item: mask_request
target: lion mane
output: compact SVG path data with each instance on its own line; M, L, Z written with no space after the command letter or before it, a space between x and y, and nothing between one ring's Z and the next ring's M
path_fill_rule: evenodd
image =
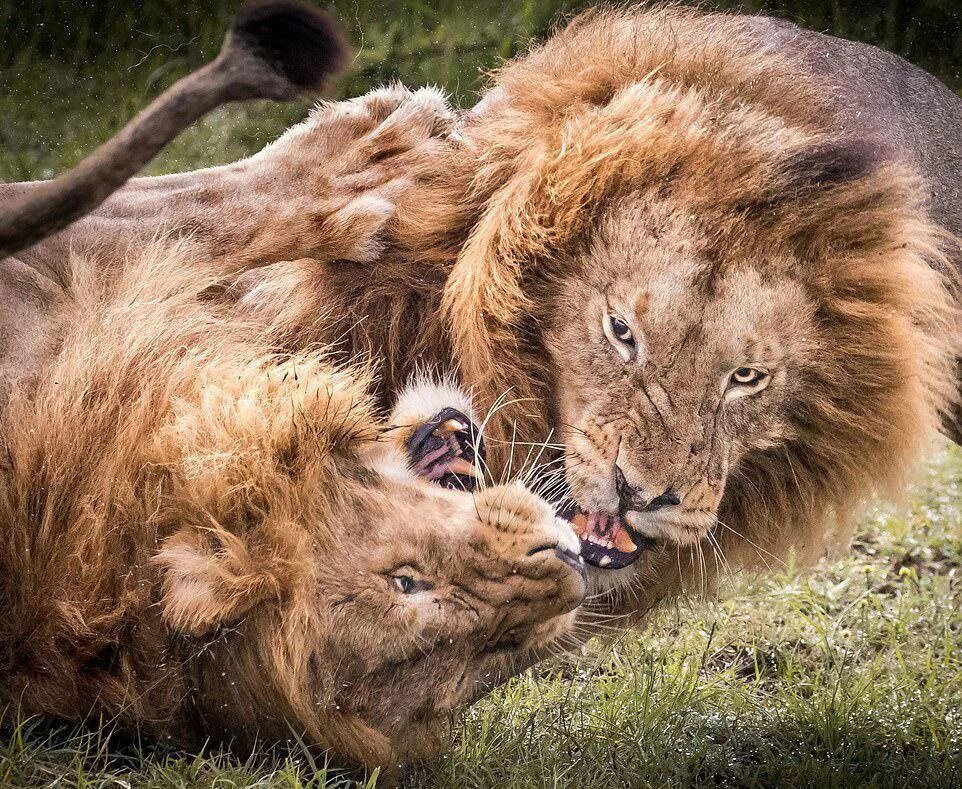
M487 429L493 438L542 440L552 426L557 397L541 335L553 293L611 204L627 196L654 194L693 216L710 239L711 268L704 287L743 257L787 256L799 262L796 273L817 305L818 343L827 356L803 384L789 439L748 456L733 470L724 493L719 517L739 528L721 539L725 556L748 565L768 565L793 551L806 559L821 555L829 531L844 531L869 496L896 492L957 396L958 318L944 253L946 234L928 218L917 175L877 146L832 132L823 86L738 26L737 19L678 8L640 8L589 12L498 72L486 97L461 127L455 169L470 173L454 186L474 213L444 288L441 311L462 376L487 406L511 393ZM683 580L666 568L666 577L648 579L643 600L675 590ZM464 232L463 207L451 222Z

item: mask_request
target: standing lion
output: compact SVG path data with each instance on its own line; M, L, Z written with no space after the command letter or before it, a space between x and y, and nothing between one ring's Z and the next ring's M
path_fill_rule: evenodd
M224 168L134 183L74 233L33 254L42 258L60 243L124 243L155 223L209 242L227 264L255 259L265 265L247 276L224 279L225 294L266 291L287 302L283 336L290 349L339 338L343 358L374 357L383 369L382 401L388 403L418 363L454 371L483 407L498 406L487 430L494 466L507 466L513 450L549 438L557 443L571 516L608 607L642 616L658 599L709 580L718 565L777 565L790 553L819 556L830 531L843 532L868 497L897 490L941 423L954 426L960 317L952 283L959 260L962 104L944 85L893 56L766 19L644 7L590 12L499 72L478 108L454 119L434 92L392 88L322 110L256 157ZM311 254L318 178L350 198L356 177L344 150L366 150L376 143L389 155L404 152L390 172L399 181L381 221L378 244L345 261ZM388 137L376 131L383 117L404 118ZM315 316L340 309L341 319L318 329Z

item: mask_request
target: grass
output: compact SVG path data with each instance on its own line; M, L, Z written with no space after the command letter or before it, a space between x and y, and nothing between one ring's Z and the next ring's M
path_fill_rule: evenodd
M465 714L454 755L418 775L414 785L563 786L899 786L958 786L962 778L962 617L957 601L962 590L962 522L959 511L962 452L945 449L932 463L904 508L881 507L863 522L852 552L807 577L785 574L737 582L718 604L686 606L664 614L649 631L626 635L612 648L597 646L576 667L544 670L541 677L520 680Z
M591 644L577 662L548 665L512 682L457 717L452 750L437 762L407 772L403 782L408 787L675 786L961 786L962 778L962 451L946 447L937 452L902 507L879 506L861 524L853 551L805 576L785 570L758 579L736 579L715 604L688 602L662 614L644 631L625 634L613 644ZM20 46L4 48L0 105L0 179L46 178L79 160L167 84L216 50L229 3L189 4L155 0L131 12L82 22L52 37L39 16ZM575 9L583 2L405 2L403 12L387 3L337 3L361 47L355 72L339 89L348 95L396 75L412 85L439 81L462 100L470 100L484 68L515 52L529 34L543 32L558 9ZM0 737L0 787L311 787L353 785L357 776L340 776L302 754L260 756L243 762L223 753L183 754L117 740L102 732L52 732L37 721L12 721L8 710L6 734ZM219 110L183 135L152 164L150 172L168 172L231 160L255 151L306 112L307 103L280 106L263 103ZM0 7L0 37L11 34L20 6ZM851 20L857 28L885 29L883 13ZM825 8L849 4L812 2L814 23L826 28ZM36 3L51 14L84 3ZM931 0L925 8L949 7L950 1ZM373 775L360 784L384 784Z
M661 614L647 630L622 635L614 644L591 643L577 661L545 666L510 683L457 717L452 750L437 762L408 771L403 782L406 787L667 787L671 786L954 787L962 785L962 564L962 450L946 446L932 460L902 506L879 506L863 521L852 550L805 576L789 572L736 580L715 603L688 603ZM301 755L262 756L242 762L222 753L187 755L111 742L106 735L49 733L28 720L0 745L0 787L263 787L271 789L352 785L357 777L339 775ZM377 776L368 776L359 785L378 786Z
M23 180L49 177L71 166L118 129L157 93L217 53L231 12L240 0L211 0L195 3L167 0L113 4L113 14L103 14L95 3L72 0L4 5L0 0L0 43L9 38L9 47L0 47L0 118L0 180ZM589 4L583 0L497 0L371 1L359 3L343 0L336 4L338 16L349 28L356 47L352 71L332 89L333 95L354 95L396 78L410 85L443 84L457 100L471 101L487 69L518 51L531 36L544 33L559 14L571 13ZM309 101L280 106L267 101L224 107L184 133L149 165L147 173L165 173L235 160L256 151L308 111ZM32 33L24 39L11 37L18 28ZM64 23L63 16L72 14L73 22Z

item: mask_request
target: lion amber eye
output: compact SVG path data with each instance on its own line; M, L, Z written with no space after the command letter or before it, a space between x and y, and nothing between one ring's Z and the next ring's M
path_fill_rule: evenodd
M604 334L612 345L626 362L632 361L636 354L636 341L631 328L622 318L614 314L606 314L603 323Z
M614 337L620 341L628 345L634 345L634 339L632 331L625 321L615 315L609 315L609 322L611 330Z
M401 574L391 576L394 586L403 594L407 595L432 589L433 585L427 581L418 579L410 575Z
M730 378L731 383L740 386L755 386L763 382L767 379L769 374L765 371L757 368L749 367L740 367L733 371Z

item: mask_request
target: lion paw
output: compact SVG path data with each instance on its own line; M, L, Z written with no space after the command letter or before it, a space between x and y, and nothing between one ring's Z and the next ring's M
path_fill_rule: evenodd
M250 160L257 170L256 191L269 204L281 207L274 215L271 236L281 236L296 247L284 252L286 259L309 257L322 261L374 262L387 242L397 205L437 167L457 118L441 91L429 87L411 91L397 84L377 89L359 98L320 105L310 116Z
M456 115L441 90L428 87L412 91L398 84L377 88L358 98L320 105L306 121L290 130L276 145L278 152L289 159L292 154L312 160L315 165L328 165L333 172L335 185L354 192L374 189L400 179L410 179L432 162L445 145L456 121Z

